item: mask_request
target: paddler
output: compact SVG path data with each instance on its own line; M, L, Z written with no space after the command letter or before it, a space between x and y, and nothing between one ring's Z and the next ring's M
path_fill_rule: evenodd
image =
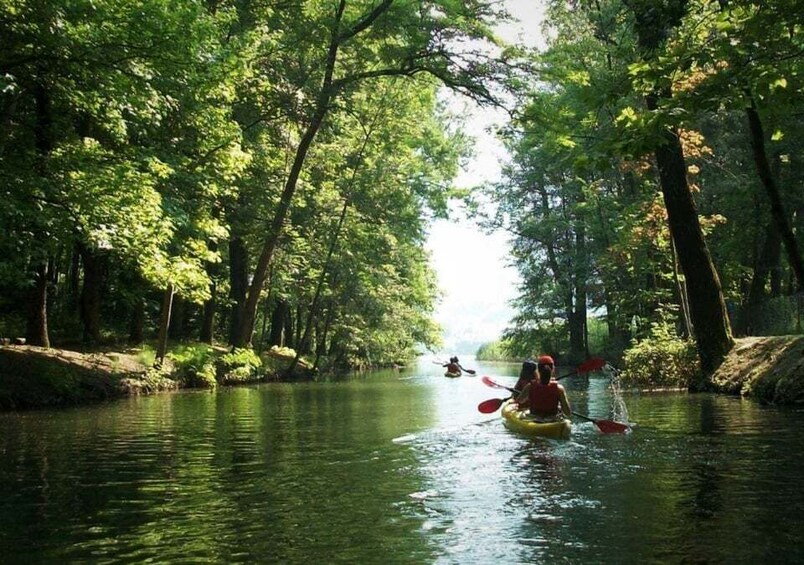
M526 384L519 395L517 401L521 408L530 408L530 414L538 421L555 421L568 417L571 413L571 408L564 387L553 378L555 373L555 364L553 358L546 354L537 358L536 370L530 383ZM525 368L523 363L523 373Z

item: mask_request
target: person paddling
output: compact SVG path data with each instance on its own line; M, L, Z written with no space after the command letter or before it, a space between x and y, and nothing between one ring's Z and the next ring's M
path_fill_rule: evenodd
M538 357L536 370L530 383L526 384L517 398L520 407L530 407L530 414L538 421L552 421L562 419L569 416L572 412L564 387L553 379L555 371L555 364L552 357L546 355ZM523 372L526 367L523 362Z
M441 366L447 367L447 373L452 374L461 375L461 368L459 364L457 355L450 358L450 362Z
M537 375L537 362L531 359L528 359L523 362L518 379L514 387L516 394L520 394L528 383L529 384Z

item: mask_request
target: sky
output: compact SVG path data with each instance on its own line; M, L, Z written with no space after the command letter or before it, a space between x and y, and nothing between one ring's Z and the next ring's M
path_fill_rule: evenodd
M430 228L427 246L431 254L431 264L437 274L442 297L435 314L435 320L443 327L444 353L474 354L479 344L498 340L514 312L509 303L516 295L519 278L515 268L509 265L509 244L507 234L500 232L487 234L458 207L454 207L450 220L436 220ZM481 110L468 101L455 101L463 115L469 116L465 130L475 138L475 157L461 172L456 182L457 186L470 187L485 181L494 181L500 178L501 164L506 155L504 148L489 130L504 123L505 113L491 110ZM540 45L541 6L539 0L506 0L505 4L508 10L519 22L499 28L498 33L507 41L521 40L532 46Z

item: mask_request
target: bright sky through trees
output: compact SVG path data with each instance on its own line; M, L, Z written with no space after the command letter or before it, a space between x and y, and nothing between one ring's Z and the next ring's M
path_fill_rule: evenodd
M479 344L498 339L513 312L508 303L515 296L518 276L514 268L507 265L509 248L506 235L502 233L487 234L459 208L454 210L450 221L440 220L433 224L428 242L443 298L436 312L436 319L444 330L444 352L474 353ZM505 158L505 151L490 130L504 122L505 113L488 110L480 110L468 101L457 101L461 114L469 116L466 131L476 139L475 150L476 156L463 171L458 181L458 186L471 186L500 178L500 161ZM532 46L541 45L541 14L543 9L538 0L507 0L506 5L510 13L519 21L500 28L499 33L505 40L522 42Z

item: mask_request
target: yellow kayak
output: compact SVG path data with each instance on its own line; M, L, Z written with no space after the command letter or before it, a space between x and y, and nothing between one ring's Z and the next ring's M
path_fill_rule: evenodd
M451 372L447 371L444 375L446 377L454 378L459 377L461 376L461 372Z
M553 422L538 422L532 419L528 410L519 410L517 403L512 400L507 400L502 407L502 414L505 426L511 430L532 437L543 437L555 439L569 439L571 433L572 425L570 420L566 419Z

